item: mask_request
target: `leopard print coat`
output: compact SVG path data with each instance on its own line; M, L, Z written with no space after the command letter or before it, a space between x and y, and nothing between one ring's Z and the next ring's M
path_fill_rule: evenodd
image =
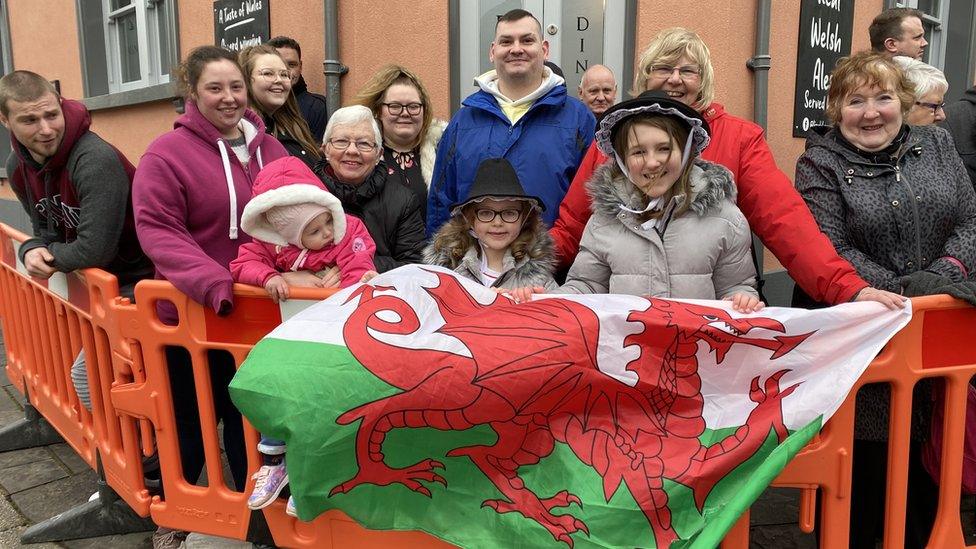
M933 126L910 127L903 143L893 155L876 155L873 160L866 158L838 141L834 129L819 129L810 133L805 153L797 162L796 185L821 228L831 240L840 255L852 263L859 275L875 287L899 293L898 277L924 269L946 276L955 281L963 280L976 266L976 194L949 135L944 129ZM887 440L890 391L888 385L868 385L858 393L855 437L862 440ZM931 384L924 381L915 386L911 437L918 442L928 436L931 409Z

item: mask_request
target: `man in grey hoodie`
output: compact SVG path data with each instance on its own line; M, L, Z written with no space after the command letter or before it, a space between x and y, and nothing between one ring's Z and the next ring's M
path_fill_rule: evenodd
M499 18L489 54L495 68L474 79L479 90L465 99L461 108L451 120L440 142L428 199L427 231L430 236L450 217L450 207L466 196L481 162L488 158L505 158L514 168L527 193L540 198L545 206L544 221L550 226L558 212L558 207L594 134L595 118L581 101L567 95L564 79L544 65L550 47L544 39L539 21L530 12L515 8Z

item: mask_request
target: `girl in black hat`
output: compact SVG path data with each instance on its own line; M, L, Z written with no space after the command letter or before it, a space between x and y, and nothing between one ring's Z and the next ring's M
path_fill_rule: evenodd
M453 269L458 274L492 288L542 287L549 290L556 286L552 275L555 263L552 241L539 215L544 206L539 198L526 194L513 167L506 159L486 159L479 167L475 179L465 200L452 206L452 217L434 236L431 243L424 252L425 263Z
M735 204L735 187L728 169L698 158L710 140L708 124L697 111L659 91L651 91L609 108L599 120L595 138L599 149L614 160L598 168L587 185L593 200L593 214L585 228L579 252L559 293L614 293L663 297L731 300L734 310L751 313L763 307L755 287L755 270L751 255L751 235L748 223Z

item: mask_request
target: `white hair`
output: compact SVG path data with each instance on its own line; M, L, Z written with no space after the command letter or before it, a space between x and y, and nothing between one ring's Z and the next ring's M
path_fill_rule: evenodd
M323 137L323 145L329 140L337 127L342 126L357 125L364 122L370 123L375 135L375 140L378 147L383 147L382 135L379 126L370 109L362 105L353 105L337 109L329 118Z
M892 59L900 66L909 82L915 87L915 98L917 100L935 91L939 91L944 95L948 89L948 83L942 71L935 67L923 62L907 56L896 56Z

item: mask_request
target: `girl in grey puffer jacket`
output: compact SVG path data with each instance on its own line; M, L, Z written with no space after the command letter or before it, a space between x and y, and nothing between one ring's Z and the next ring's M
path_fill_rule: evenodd
M616 161L600 167L587 185L593 200L593 213L581 238L580 251L559 293L617 293L663 297L731 300L736 311L753 312L763 307L755 287L755 269L751 255L751 235L747 221L735 204L735 187L728 169L697 158L709 141L707 124L695 110L658 92L645 92L635 99L613 106L601 119L596 136L599 148Z

